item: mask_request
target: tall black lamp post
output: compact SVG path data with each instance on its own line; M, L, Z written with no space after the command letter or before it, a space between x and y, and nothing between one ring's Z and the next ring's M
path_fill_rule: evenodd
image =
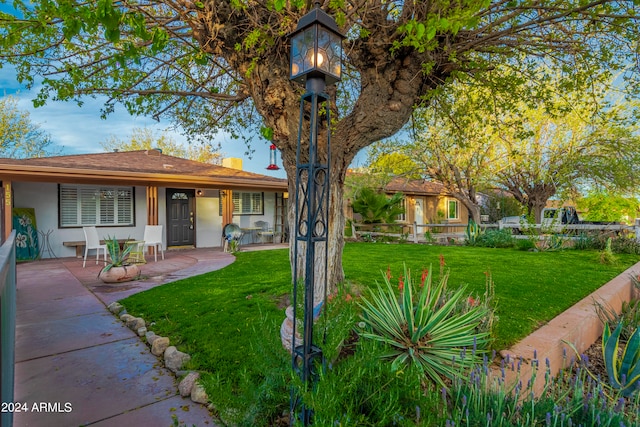
M292 358L293 369L298 372L305 385L312 386L314 379L314 365L323 362L322 350L313 343L313 322L326 298L328 269L328 228L330 160L330 98L325 92L326 86L336 83L341 77L342 36L334 19L320 9L320 3L316 2L313 10L301 18L295 31L291 34L290 79L305 85L307 91L301 98L296 164L296 173L294 267ZM298 264L299 246L306 251L304 261L304 290L302 343L296 341L296 329L299 317L297 304ZM311 424L311 411L299 402L299 396L292 392L291 405L291 424L297 415L304 426ZM307 106L309 111L308 153L301 153L301 141L303 137L303 124ZM317 282L324 291L323 299L314 304L314 289ZM316 278L315 262L322 263L325 271ZM326 141L318 142L320 126L325 126ZM325 102L325 109L320 108Z

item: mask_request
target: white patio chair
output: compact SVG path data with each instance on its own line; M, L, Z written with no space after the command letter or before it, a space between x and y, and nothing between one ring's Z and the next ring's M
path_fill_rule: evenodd
M143 240L144 242L144 247L154 247L154 257L156 263L157 259L158 248L160 251L164 261L163 238L163 225L146 225L145 228Z
M83 227L83 231L85 236L85 248L83 262L83 268L85 268L86 264L87 255L89 250L96 250L96 264L98 264L100 252L101 249L103 251L105 264L107 259L107 249L106 244L101 244L100 239L98 235L97 230L95 226L90 227Z
M264 221L256 221L255 226L260 228L260 229L257 233L262 243L265 243L265 240L270 239L273 244L274 238L274 232L272 228L270 227L268 222Z

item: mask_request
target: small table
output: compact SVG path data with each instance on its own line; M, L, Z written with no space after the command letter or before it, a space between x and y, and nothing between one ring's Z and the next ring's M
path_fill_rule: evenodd
M251 243L254 244L255 242L255 238L258 231L263 229L260 227L247 227L245 228L241 228L242 231L245 232L245 236L247 233L249 234L251 239Z
M128 257L128 261L133 264L146 264L146 260L144 256L144 241L126 241L124 248L131 247Z

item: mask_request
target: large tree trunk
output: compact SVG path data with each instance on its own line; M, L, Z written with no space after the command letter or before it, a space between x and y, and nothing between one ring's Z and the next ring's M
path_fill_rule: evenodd
M339 118L335 105L335 87L326 88L332 100L332 113L330 183L328 271L328 283L331 288L345 279L342 267L343 234L345 219L343 213L343 198L345 178L348 166L359 151L373 142L395 134L407 122L425 86L419 59L406 57L396 59L386 64L386 68L366 70L361 74L362 87L360 96L349 115ZM288 70L285 65L269 64L265 66L258 66L253 73L250 88L256 107L264 118L266 124L274 130L274 142L281 152L284 166L288 176L290 200L288 217L293 231L295 220L295 195L296 155L300 114L300 97L304 91L300 86L289 81L283 70ZM302 126L301 153L308 152L308 111L304 113ZM316 261L315 270L316 278L324 276L324 264ZM304 265L305 250L298 250L298 267ZM324 289L316 288L314 300L324 293ZM321 135L318 140L320 146L326 135ZM318 249L316 253L316 260L323 251ZM295 254L291 243L291 258ZM303 272L304 268L298 268L298 272ZM291 259L292 268L296 261Z

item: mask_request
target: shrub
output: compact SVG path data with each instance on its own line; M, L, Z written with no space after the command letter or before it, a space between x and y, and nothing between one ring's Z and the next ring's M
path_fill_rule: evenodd
M313 413L313 424L320 426L387 426L438 425L435 409L439 403L436 393L424 393L421 383L423 378L414 368L407 367L399 372L381 359L385 352L383 346L371 340L360 340L353 355L328 368L320 374L316 387L302 394L304 403ZM297 384L302 390L303 384Z
M525 251L529 251L536 250L537 248L535 243L536 242L528 238L526 239L516 239L516 247L520 250Z
M414 288L413 280L409 271L405 267L404 274L399 281L400 295L398 299L390 282L390 274L384 275L384 287L377 283L377 289L371 291L368 297L362 296L363 319L366 327L360 334L361 337L383 343L389 348L384 357L393 360L392 369L399 370L407 364L416 367L418 371L435 383L444 385L443 377L452 378L459 374L459 364L470 366L475 362L475 357L459 359L460 352L464 348L484 349L488 342L488 333L476 331L482 321L488 314L485 306L472 306L464 313L455 312L457 308L466 297L464 287L448 294L446 290L448 274L444 274L436 285L432 283L432 273L431 269L423 274L419 290Z
M566 239L561 235L555 233L548 236L544 236L544 239L539 239L536 243L536 247L541 251L557 251L562 249L565 243Z
M515 244L515 240L511 233L510 229L498 230L492 229L488 229L483 233L477 236L475 240L474 246L486 247L499 248L504 248L513 247Z
M490 368L488 359L484 358L484 363L476 367L465 377L460 376L454 380L450 389L441 391L443 402L440 422L433 425L452 426L482 426L503 427L548 426L558 427L569 426L637 426L639 421L640 399L626 399L616 392L610 393L605 384L591 378L584 366L586 359L575 369L561 372L553 378L549 372L548 363L546 370L540 372L540 362L535 358L529 362L533 368L533 375L526 385L520 381L508 385L505 380L507 370L519 372L522 360L503 359L500 368L502 375L494 375ZM532 392L535 382L544 380L544 389L538 397Z
M599 252L599 262L602 264L614 264L617 262L617 258L614 254L612 248L612 239L608 238L604 249Z
M573 248L578 250L601 249L597 240L594 236L583 232L581 232L574 241L574 245Z

